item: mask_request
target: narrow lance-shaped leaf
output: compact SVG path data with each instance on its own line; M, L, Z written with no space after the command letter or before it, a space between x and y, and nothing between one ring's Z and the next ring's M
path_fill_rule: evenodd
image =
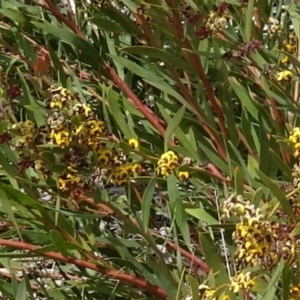
M185 111L185 107L183 105L180 110L179 110L171 121L170 121L166 130L164 142L164 151L167 152L169 148L169 144L172 136L180 123L184 115Z
M141 209L142 207L142 212L143 230L146 232L148 229L149 219L150 215L151 205L154 194L156 182L156 177L153 177L150 181L143 195Z

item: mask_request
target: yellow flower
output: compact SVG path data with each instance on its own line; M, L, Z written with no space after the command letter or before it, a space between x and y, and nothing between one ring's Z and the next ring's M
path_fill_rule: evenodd
M187 180L190 176L189 172L179 172L179 174L178 175L181 180Z
M288 43L285 43L283 47L285 51L291 54L295 53L296 51L296 45Z
M276 80L279 82L286 81L290 81L292 79L293 75L292 75L291 71L287 70L279 72L277 74Z
M138 140L134 139L136 138L131 138L128 143L133 149L135 149L139 147L139 143Z
M88 120L87 122L86 120L86 125L89 131L90 138L91 137L96 137L101 135L102 134L105 127L103 122L99 120Z
M62 109L63 105L62 98L61 99L60 95L54 95L51 100L50 103L50 108L53 109L57 110Z
M290 134L289 138L289 142L290 142L295 145L293 145L295 151L294 152L294 157L298 158L300 155L300 129L299 127L295 127Z
M76 176L72 174L68 174L67 176L67 180L68 179L70 184L72 184L72 185L80 182L80 177L78 176Z
M73 114L76 115L85 115L83 116L87 117L92 114L92 110L91 105L87 104L83 104L80 103L76 104L73 108Z
M53 141L56 144L62 148L64 148L68 146L70 142L70 133L69 131L64 129L64 130L59 131L57 132L54 130L51 131L50 137Z
M134 164L131 164L126 166L126 168L129 174L132 175L134 174L132 173L136 173L139 174L142 169L141 165L138 163Z
M163 153L157 163L158 167L156 168L156 172L158 175L162 175L164 178L168 176L172 173L174 168L178 166L178 156L172 151L168 151L165 153Z
M58 189L63 190L61 191L66 191L68 190L67 185L68 182L64 179L63 178L59 178L58 180L58 184L57 185Z
M290 142L295 143L299 142L300 140L300 129L299 127L295 127L290 134L289 139Z
M35 128L35 124L30 120L26 120L23 124L23 126L27 128L34 129Z
M129 174L125 166L119 166L115 168L112 174L112 182L117 186L121 186L126 183L128 182L129 178Z
M246 273L243 272L231 278L230 290L234 293L240 292L238 291L240 290L244 290L248 291L250 289L254 286L254 282L251 278L251 274L250 272L246 272Z
M98 163L99 168L101 168L108 167L111 161L112 156L112 152L111 150L106 148L107 149L99 149L97 152Z
M285 54L281 60L282 63L286 65L288 65L290 63L288 55L287 57Z

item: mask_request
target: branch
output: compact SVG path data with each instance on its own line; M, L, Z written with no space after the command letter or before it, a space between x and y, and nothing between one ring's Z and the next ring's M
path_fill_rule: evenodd
M43 0L45 4L46 5L42 5L36 2L35 3L40 6L51 12L56 19L63 23L68 27L75 33L80 37L85 40L87 40L86 39L85 35L81 32L74 21L72 20L67 19L57 8L52 2L51 0Z
M59 253L51 251L47 252L43 252L42 255L48 258L65 263L70 263L76 265L76 266L93 270L103 275L112 279L120 281L131 286L135 286L147 291L151 294L162 300L167 299L167 294L163 289L153 285L143 280L131 275L120 272L122 271L112 270L107 270L103 269L97 265L90 262L71 257L65 257ZM0 245L5 246L11 247L17 249L27 250L31 252L40 254L38 251L39 247L26 243L22 242L3 239L0 239Z
M152 111L148 109L148 107L143 104L139 98L135 95L127 84L121 79L113 68L106 63L105 63L104 67L107 72L108 72L115 83L127 96L133 103L135 106L145 117L159 133L163 138L165 135L165 129L162 125L162 120L158 117L154 115ZM170 142L171 146L175 146L174 142Z

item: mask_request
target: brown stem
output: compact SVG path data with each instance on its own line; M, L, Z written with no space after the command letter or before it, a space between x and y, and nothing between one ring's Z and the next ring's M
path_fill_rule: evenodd
M197 114L197 118L199 122L203 126L204 130L208 133L210 137L217 149L219 153L224 160L226 159L226 153L221 144L217 136L205 121L205 117L202 110L197 101L192 95L190 90L181 81L178 75L174 70L174 69L170 64L165 62L166 67L176 84L181 93L185 98L188 103L190 104ZM132 12L138 23L141 27L150 45L157 48L162 48L158 42L155 38L149 26L144 17L136 13ZM183 30L181 25L175 29L177 29L176 33L179 38L183 40ZM171 17L170 18L171 23L179 24L180 22L179 18L176 19L176 22L173 21ZM167 0L167 4L171 7L171 3ZM175 13L175 18L178 17Z
M191 167L191 170L193 170L197 172L201 172L213 177L217 179L221 182L223 183L225 182L230 184L231 182L232 184L232 180L230 179L225 178L216 167L209 163L207 167L209 169L198 167Z
M43 0L45 4L46 5L42 5L36 2L35 1L36 5L38 5L44 7L44 8L52 13L56 18L56 19L60 21L66 25L75 33L80 37L83 39L86 39L85 35L80 31L75 22L66 18L57 8L52 2L51 0Z
M60 262L73 264L79 267L86 268L97 272L105 276L115 280L118 280L128 285L138 287L144 290L157 297L157 299L167 299L167 294L163 289L153 285L144 280L138 278L132 275L126 274L118 270L107 270L103 269L99 266L90 262L71 257L64 257L59 253L50 251L48 252L43 252L42 254L43 256ZM27 250L34 253L38 253L39 247L34 245L22 242L3 239L0 239L0 245L5 246L11 247L17 249Z
M199 266L202 271L206 274L208 274L210 270L207 264L204 262L202 260L191 253L179 247L175 244L169 241L167 243L167 247L168 247L176 251L180 250L179 251L184 257L188 258L191 262L191 264L195 264Z
M163 138L165 135L165 129L162 125L161 123L163 122L159 117L155 116L151 110L150 111L132 91L128 85L121 79L112 67L110 67L106 62L104 66L104 67L118 87L124 92L133 103L140 112L142 112L145 117L154 127L159 133ZM169 143L173 146L175 146L174 142Z
M222 132L225 137L228 137L228 132L225 123L222 111L220 106L219 101L213 91L204 71L202 64L199 58L196 54L185 51L182 52L187 59L195 68L200 79L202 83L216 115ZM193 51L193 47L189 41L185 36L184 38L184 33L182 25L179 17L176 13L171 16L173 16L172 21L176 29L176 32L183 42L183 47ZM171 10L173 6L172 0L165 0Z

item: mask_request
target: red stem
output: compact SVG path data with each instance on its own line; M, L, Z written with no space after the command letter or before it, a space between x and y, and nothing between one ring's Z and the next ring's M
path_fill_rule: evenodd
M131 286L135 286L145 290L149 292L150 294L155 296L159 299L167 299L167 294L163 289L153 285L143 280L131 275L123 273L118 270L107 270L103 269L99 266L90 262L71 257L64 257L59 253L51 251L47 252L43 252L42 255L48 258L65 263L70 263L75 265L81 267L93 270L102 274L103 275L120 281ZM3 239L0 239L0 245L6 246L18 249L27 250L33 252L38 252L39 247L26 243L22 242Z
M207 264L204 262L199 258L187 251L179 247L175 244L169 241L167 243L167 247L168 247L176 251L179 250L182 255L187 258L193 263L199 266L202 271L206 274L208 274L210 270Z
M42 5L38 3L36 3L36 4L43 7L47 10L51 12L56 18L56 19L60 21L66 25L75 33L80 37L83 39L86 39L85 35L80 31L75 22L66 18L57 8L52 2L51 0L43 0L45 4L46 5Z
M163 122L160 118L154 115L152 111L148 109L148 107L144 105L138 97L134 94L130 88L118 75L115 70L106 63L105 63L104 67L111 77L115 83L128 97L133 103L140 112L142 112L145 117L154 127L159 133L163 138L165 135L165 129L162 125L161 123ZM169 143L173 146L175 145L173 142Z

